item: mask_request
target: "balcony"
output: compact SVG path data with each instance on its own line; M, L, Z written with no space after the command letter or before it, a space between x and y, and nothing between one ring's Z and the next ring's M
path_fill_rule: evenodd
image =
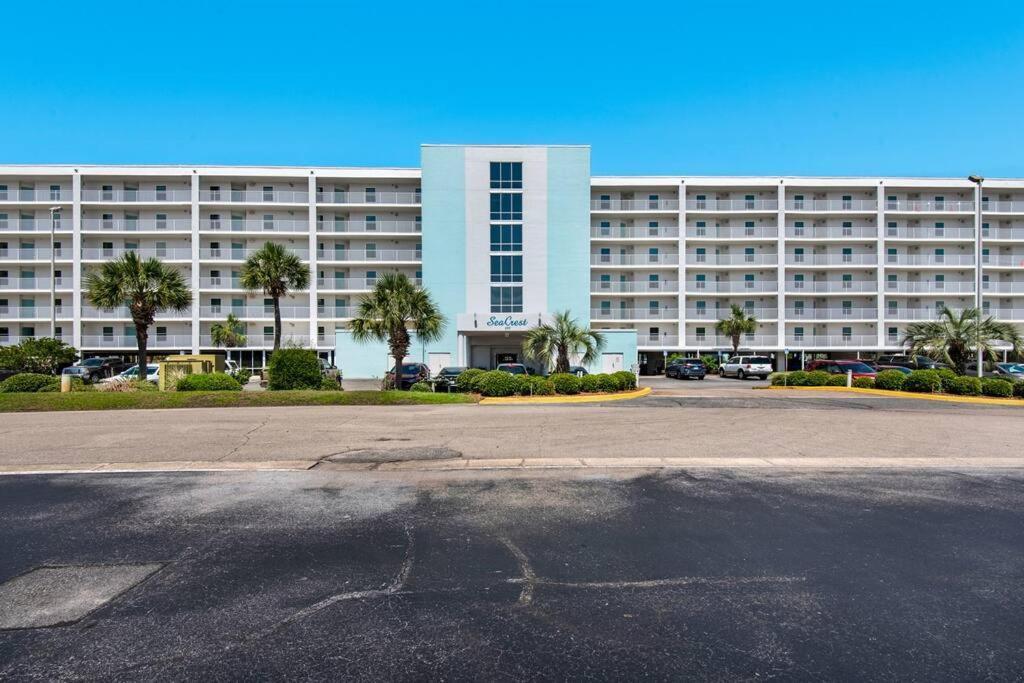
M356 309L350 306L318 306L317 311L319 318L330 319L344 319L353 317Z
M773 225L753 227L741 226L729 226L721 227L688 225L686 229L686 238L700 240L774 240L779 238L779 229Z
M786 320L790 322L804 320L866 320L873 321L878 319L878 309L870 307L826 307L822 308L812 307L803 308L787 308L785 314Z
M1003 308L991 307L983 309L984 315L993 317L1002 321L1024 321L1024 308Z
M208 189L200 191L199 202L212 203L266 204L270 203L293 204L308 204L309 193L305 191L272 189L264 190L217 190Z
M693 307L685 310L685 318L687 322L698 321L705 321L714 322L730 316L730 309L727 307L718 308L710 307L703 307L699 308ZM777 307L741 307L745 314L759 320L773 320L778 318L778 311Z
M942 314L943 309L932 307L897 307L896 309L890 308L887 309L884 316L885 320L925 320L934 321L939 319Z
M810 199L798 200L792 199L786 201L786 210L797 212L877 212L877 201L873 199Z
M680 202L676 199L662 199L591 199L591 211L678 211Z
M975 203L971 201L962 201L958 200L952 201L920 200L886 200L884 210L892 212L944 212L955 213L974 212Z
M123 319L127 320L132 318L131 312L129 308L124 306L113 309L102 309L89 305L83 305L81 312L82 319ZM160 312L158 316L159 320L170 319L186 320L191 318L191 309L187 309L183 311L164 310Z
M778 211L778 201L774 199L687 199L686 204L686 210L697 212L739 212L762 211Z
M323 291L367 291L374 288L378 280L373 278L363 278L348 277L344 278L317 278L317 289ZM409 277L410 281L417 285L422 285L422 278Z
M104 189L82 189L81 194L81 202L138 203L142 204L151 203L191 203L191 190L179 189L160 190Z
M337 220L333 221L325 220L317 222L317 233L326 233L368 234L385 233L418 234L422 231L421 221L409 220L376 220L372 221L362 220Z
M601 308L591 309L591 321L614 320L678 320L679 311L675 308L662 307L654 308L636 307L638 308Z
M407 249L336 249L334 250L322 250L317 252L317 259L326 262L407 262L414 263L422 260L422 254L421 250Z
M135 336L115 335L82 335L82 348L118 348L133 349L137 348L137 340ZM157 335L151 327L147 345L149 349L191 349L191 335Z
M239 348L248 349L269 349L273 348L273 334L265 335L261 333L255 334L247 334L247 340L245 345ZM286 332L282 332L281 339L281 343L282 347L291 346L309 348L311 336L300 334L293 334ZM223 348L218 346L214 343L211 335L200 335L200 346L204 348Z
M200 316L205 318L218 317L225 317L230 314L242 319L274 319L274 310L272 305L239 306L222 305L218 306L208 305L200 307ZM282 305L280 308L282 319L308 319L310 308L306 306Z
M591 228L591 237L595 239L653 239L678 238L680 229L676 226L619 226L615 227L595 226Z
M37 291L50 289L50 279L47 277L0 277L0 290L24 290Z
M761 292L778 293L778 282L774 280L753 280L721 281L691 280L686 283L686 293L750 293Z
M975 289L974 283L969 281L887 281L884 286L884 293L964 293L974 293Z
M666 253L647 253L645 254L591 254L591 264L595 266L640 266L663 265L678 265L678 254Z
M50 257L50 250L47 246L42 248L0 248L0 260L19 261L49 261ZM64 256L64 249L57 249L55 256L59 258Z
M342 205L359 204L381 204L404 205L412 206L421 204L421 193L417 191L335 191L333 192L316 192L316 200L317 204L338 204Z
M51 310L49 306L9 306L5 305L0 307L0 320L50 320Z
M708 334L702 335L686 335L686 347L724 348L733 349L733 344L731 337ZM774 335L740 335L740 348L773 348L778 346L778 337Z
M769 254L701 254L692 252L686 254L686 265L707 266L754 266L759 265L774 266L778 264L778 255L773 253Z
M786 282L786 293L838 293L869 292L873 293L877 291L877 283L875 279L863 280L823 280L819 281L797 280L790 280Z
M786 253L786 266L830 266L877 265L877 255L873 253L827 254L804 253L804 254Z
M243 289L240 284L238 278L222 277L200 277L200 289L228 290L239 290Z
M13 232L34 232L51 233L51 220L48 218L25 218L9 217L7 218L0 218L0 231ZM57 219L53 221L52 232L72 232L72 222L69 217L67 220Z
M679 294L678 281L670 280L660 280L652 281L648 280L608 281L591 281L591 292L595 294L606 293L638 293L653 294L658 293Z
M950 226L941 228L931 227L887 227L885 233L886 239L903 240L974 240L974 227Z
M982 205L982 212L1019 213L1024 212L1024 201L1020 200L1000 200L994 201L983 198Z
M873 226L807 226L803 227L789 226L785 229L787 238L800 240L805 239L868 239L873 240L877 238L877 229Z
M270 220L260 219L212 219L208 218L200 221L200 229L204 231L223 232L296 233L308 233L308 220L282 219L275 218Z
M852 335L786 335L786 347L795 348L836 348L859 347L876 347L878 343L877 335L850 334Z
M15 188L0 191L0 202L60 202L67 203L72 201L70 190L64 189L53 189Z
M191 232L191 218L126 219L116 218L82 218L82 232Z
M991 281L983 282L982 289L984 293L1000 293L1019 294L1024 293L1024 281ZM970 282L965 284L971 284L973 293L973 286Z
M991 227L983 228L982 235L984 239L999 240L1024 240L1024 228L1004 227Z
M662 334L637 334L637 343L639 347L677 347L680 339L677 335Z
M82 260L106 260L120 257L127 253L131 252L142 258L153 258L184 261L191 260L192 256L192 251L190 247L159 248L154 247L130 248L116 247L112 248L82 248L81 253Z
M885 266L943 266L974 267L975 259L974 254L894 254L886 254L885 261Z
M261 248L245 248L222 247L218 248L200 248L200 259L215 261L219 260L224 261L243 261L259 251ZM308 260L309 253L308 249L298 249L289 246L285 248L303 260Z
M1007 268L1024 268L1024 254L992 254L986 255L982 254L982 265L989 266Z

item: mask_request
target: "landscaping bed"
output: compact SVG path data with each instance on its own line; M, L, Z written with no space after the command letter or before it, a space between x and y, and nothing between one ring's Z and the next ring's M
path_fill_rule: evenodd
M908 374L895 370L884 370L875 377L854 378L852 387L885 391L956 396L981 396L1004 399L1016 398L1024 400L1024 381L1015 381L998 377L979 378L966 375L959 375L948 369L935 370L914 370ZM772 387L846 387L846 375L815 371L809 372L795 371L773 374L770 379Z
M461 373L455 380L455 388L460 392L478 394L484 397L537 396L572 396L582 394L606 394L611 395L636 389L637 383L636 376L626 370L608 374L589 374L581 377L571 373L556 373L546 377L527 375L518 375L498 370L488 371L470 369ZM412 393L425 393L431 389L426 383L418 383L412 387Z

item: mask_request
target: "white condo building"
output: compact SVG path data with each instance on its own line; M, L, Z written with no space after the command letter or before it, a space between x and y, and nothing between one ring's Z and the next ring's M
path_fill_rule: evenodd
M766 353L853 355L898 350L907 323L935 318L941 309L973 306L979 281L985 313L1024 326L1024 180L986 179L982 186L980 252L976 250L976 186L967 179L635 176L589 177L589 243L558 244L559 214L552 210L560 166L550 160L544 175L530 173L540 147L459 148L485 151L489 159L516 159L527 182L526 213L545 206L547 249L496 258L517 259L526 277L519 295L530 301L530 273L536 268L556 268L563 248L589 259L589 276L577 286L589 289L589 311L572 311L598 329L634 330L640 368L656 372L667 352L707 353L731 349L731 341L716 336L715 324L736 303L758 318L760 329L743 340L743 347ZM149 335L153 352L212 350L210 326L233 313L246 322L245 364L260 365L273 342L273 315L268 300L240 289L238 275L245 258L268 240L282 244L311 265L311 288L283 301L283 338L334 356L337 338L359 298L383 271L401 271L417 279L459 265L424 257L423 239L448 216L426 214L420 169L163 166L0 166L0 344L16 343L23 337L58 336L86 353L125 354L136 347L128 311L97 311L83 294L82 281L88 270L129 250L156 257L181 270L195 290L191 311L160 317ZM507 298L489 312L530 313ZM475 313L487 303L445 312L453 320ZM429 192L446 193L443 176L426 185ZM474 284L473 255L467 255L470 290ZM517 220L504 218L500 225L513 230Z

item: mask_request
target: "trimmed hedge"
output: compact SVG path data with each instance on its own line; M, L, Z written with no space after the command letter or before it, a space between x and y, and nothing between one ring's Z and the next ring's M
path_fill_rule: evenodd
M637 377L633 372L623 370L612 373L612 376L618 378L622 390L629 390L636 389L637 385Z
M858 377L853 379L852 386L855 388L864 388L869 389L875 387L875 379L871 377Z
M1013 392L1014 396L1020 398L1024 398L1024 379L1016 382L1013 386Z
M432 388L429 383L420 381L415 383L410 387L410 391L425 392L431 392Z
M343 391L343 388L338 379L332 377L324 376L321 381L320 390L329 391Z
M941 391L942 387L942 378L937 370L913 370L906 378L903 384L903 391L919 393L935 393Z
M318 389L321 387L321 366L316 352L308 349L290 348L284 348L273 352L268 365L269 378L268 390Z
M179 380L176 387L177 391L240 391L242 388L240 383L228 374L222 373L197 374L186 375Z
M607 374L602 374L596 374L599 391L604 392L615 392L620 390L621 386L618 378L612 376Z
M581 391L584 393L594 393L600 391L597 375L593 374L589 374L580 378L581 382Z
M495 397L513 396L520 390L520 384L518 380L518 376L505 372L496 370L485 372L476 380L475 384L480 393L484 396Z
M46 392L56 392L60 390L60 378L55 376L35 373L19 373L12 376L0 383L0 392L7 393L14 393L27 392L31 393Z
M954 393L949 390L949 386L956 382L959 377L955 372L948 368L940 368L936 370L940 378L941 384L941 391L949 393Z
M1013 385L1010 381L1000 378L984 378L981 383L981 391L983 395L991 397L1008 398L1013 397Z
M556 393L566 395L574 395L580 393L582 384L581 379L574 374L566 373L556 373L549 377L555 388ZM601 383L598 379L598 387Z
M455 380L455 386L458 391L465 392L473 392L477 390L476 383L485 371L475 368L469 368L458 375Z
M519 376L522 381L522 395L554 395L556 391L554 383L550 380L546 378L538 376Z
M842 387L846 387L847 379L846 374L831 374L828 381L827 386Z
M981 394L982 390L982 383L979 378L971 376L955 376L952 380L943 379L943 390L947 393L958 395L975 396Z
M831 377L830 373L819 370L807 372L806 386L827 386Z
M890 391L899 391L903 389L907 375L897 370L885 370L878 373L875 379L874 388Z

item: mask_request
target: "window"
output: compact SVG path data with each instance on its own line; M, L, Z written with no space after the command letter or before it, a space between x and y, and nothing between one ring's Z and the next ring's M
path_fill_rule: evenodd
M990 263L990 252L989 248L982 248L982 263Z
M842 327L842 337L843 341L848 341L852 340L852 327Z
M886 259L887 263L896 263L898 260L898 250L894 248L888 248L886 254Z
M522 269L522 256L490 256L491 278L491 282L497 283L514 282L523 282Z
M705 274L697 274L695 277L695 289L706 289L707 282Z
M611 208L611 199L610 195L600 195L599 200L599 208L607 210Z
M887 274L887 287L894 290L897 289L898 283L898 275L894 274Z
M364 227L366 231L371 232L378 230L377 223L377 215L367 215L364 220Z
M842 289L852 289L853 287L852 283L853 279L852 274L842 274Z
M805 236L805 223L802 221L796 221L794 224L794 228L793 232L794 236Z
M209 220L210 229L215 230L219 230L221 227L221 218L220 214L211 214Z
M101 256L104 258L108 258L113 256L113 251L114 247L112 242L102 242L101 249Z
M523 308L522 301L522 287L491 287L491 312L498 313L507 313L522 312Z
M934 198L935 208L940 210L944 209L944 204L945 200L944 196L935 196Z
M274 231L274 218L273 214L263 214L263 230L268 231Z
M935 288L936 290L940 290L944 289L944 274L936 274L934 282Z
M167 201L167 189L166 185L156 185L155 192L155 199L158 201Z
M8 201L8 186L5 184L0 185L0 200L4 201Z
M946 223L935 223L935 237L946 237Z
M155 228L158 230L163 230L167 228L167 214L159 213L155 215Z
M888 195L886 201L887 205L887 209L892 210L897 209L898 205L898 199L896 195Z
M273 186L264 186L262 190L262 197L263 201L268 202L274 202L274 190Z
M894 316L898 315L898 302L895 300L888 300L887 303L887 314L890 316Z
M794 195L793 204L793 209L798 210L802 210L804 207L804 195Z
M648 250L648 263L659 263L660 261L659 249L656 247L650 247Z
M896 222L887 222L887 236L894 237L898 236L898 227Z
M366 187L364 193L364 198L366 203L377 203L377 191L375 187Z
M699 300L695 302L695 315L699 317L705 317L707 313L707 302L703 300Z
M106 201L112 201L114 196L113 189L113 185L103 185L101 191L101 200Z
M102 326L102 336L104 341L112 341L114 334L114 328L111 326Z
M139 190L137 185L130 185L126 184L124 187L124 201L138 201L138 194Z
M61 189L60 185L50 185L49 192L49 199L52 201L60 200L61 196Z
M747 194L749 195L745 195L744 201L744 205L746 209L755 209L755 195L751 195Z
M377 247L376 243L367 243L365 250L365 259L377 259ZM338 244L336 244L336 252L337 250ZM342 249L344 246L342 243Z
M264 343L272 343L274 336L274 330L273 326L264 326L263 331Z
M853 229L852 222L846 221L842 223L842 229L841 233L843 237L848 237L853 235Z
M651 194L648 198L648 208L654 210L658 209L660 204L660 199L659 195L655 194Z
M707 206L707 199L706 195L702 194L698 194L695 198L694 207L697 210L705 210Z
M706 263L707 259L706 248L698 247L695 251L695 263Z
M852 204L853 204L851 195L842 195L841 206L843 210L848 210L852 209Z
M659 221L648 221L648 236L655 237L659 235Z
M802 300L794 301L794 307L793 312L794 316L803 316L805 312L805 302Z
M888 327L887 331L890 342L895 342L898 338L899 335L897 327Z
M943 248L936 248L934 251L934 257L935 263L940 264L945 263L944 258L945 254Z
M648 274L648 289L653 290L660 289L660 276L657 274Z
M848 317L852 316L852 301L845 300L841 302L842 314L844 317Z
M744 263L754 263L755 259L755 251L753 247L744 248Z
M134 231L138 229L138 218L139 218L137 214L126 214L124 221L124 229Z
M744 289L754 289L755 285L755 276L752 274L744 274Z
M754 221L745 221L744 226L744 232L745 236L754 236L755 232L755 225Z
M493 193L490 197L490 216L491 220L522 220L522 194L516 193Z
M167 342L167 328L164 326L156 326L156 338L157 342Z
M522 162L490 162L490 187L494 189L511 189L522 188Z
M522 251L522 225L500 224L490 225L490 251Z
M706 222L704 221L696 221L695 226L695 236L702 237L707 235Z
M805 249L801 247L794 248L793 261L795 263L801 263L805 262Z
M804 327L794 327L794 338L798 341L802 341L804 334Z
M157 257L161 258L165 258L167 255L167 243L164 241L157 241L155 244L155 253Z
M853 255L852 248L842 248L842 263L853 263Z

